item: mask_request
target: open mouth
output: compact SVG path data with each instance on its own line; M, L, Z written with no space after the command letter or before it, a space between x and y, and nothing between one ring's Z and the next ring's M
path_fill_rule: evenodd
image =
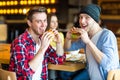
M87 27L85 26L80 27L83 29L84 29Z

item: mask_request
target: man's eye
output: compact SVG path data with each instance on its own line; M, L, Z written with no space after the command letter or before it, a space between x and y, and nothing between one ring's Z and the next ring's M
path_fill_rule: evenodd
M79 19L82 19L84 17L79 17Z
M47 22L47 20L44 20L44 22Z
M40 23L40 21L35 21L38 23Z

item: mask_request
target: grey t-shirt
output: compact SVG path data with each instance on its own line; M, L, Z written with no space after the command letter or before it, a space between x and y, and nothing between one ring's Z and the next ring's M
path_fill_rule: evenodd
M90 78L90 80L102 80L102 77L100 73L98 65L99 65L96 61L94 57L88 47L86 45L86 53L89 65L88 63L88 70ZM92 42L96 45L99 38L102 32L101 30L100 32L99 32L91 38Z

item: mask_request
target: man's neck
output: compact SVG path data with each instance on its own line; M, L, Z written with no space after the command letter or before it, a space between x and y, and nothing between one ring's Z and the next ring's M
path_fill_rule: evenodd
M39 44L40 40L39 42L39 35L36 35L33 31L29 29L28 31L31 35L36 44Z
M93 27L97 27L93 29L89 32L89 37L91 38L97 33L103 29L98 25L97 25Z

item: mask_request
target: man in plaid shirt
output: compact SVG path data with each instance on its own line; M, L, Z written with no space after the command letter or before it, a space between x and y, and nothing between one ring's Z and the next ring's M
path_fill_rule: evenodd
M42 7L33 7L28 11L27 18L27 23L29 27L29 28L26 29L26 31L14 40L11 45L11 56L10 61L9 70L12 71L16 72L17 78L17 80L48 80L48 62L50 62L56 64L62 64L65 59L64 50L63 51L62 41L59 35L57 30L52 30L52 32L46 31L45 31L47 27L47 12L46 8ZM55 38L56 40L57 45L56 46L56 51L49 45L52 38Z

